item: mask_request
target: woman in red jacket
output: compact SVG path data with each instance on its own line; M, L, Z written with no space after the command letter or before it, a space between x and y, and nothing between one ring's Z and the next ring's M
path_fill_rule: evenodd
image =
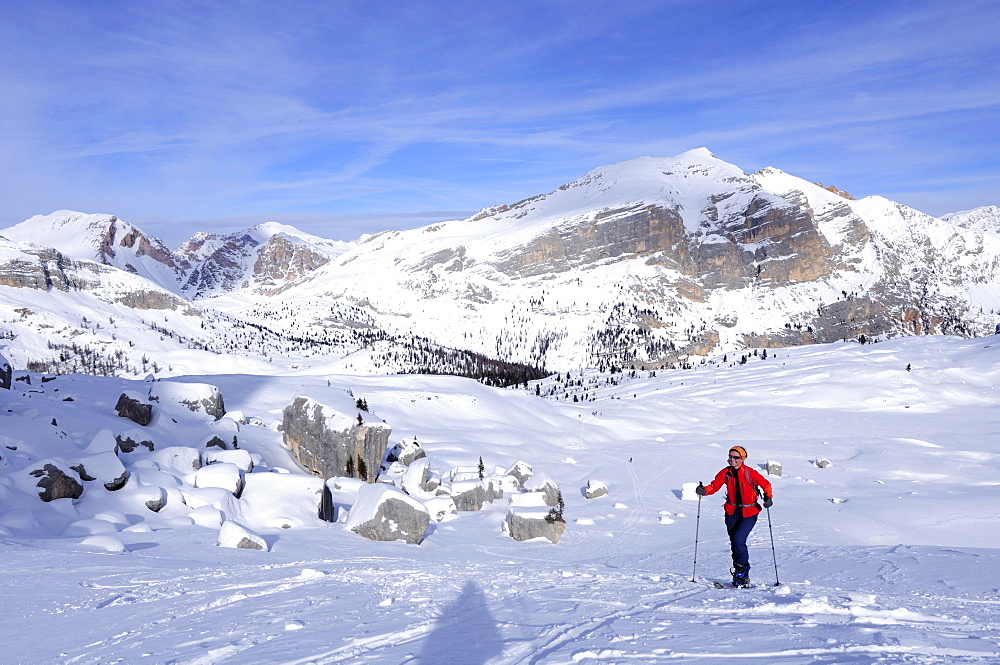
M698 496L712 495L725 486L727 493L725 508L725 521L731 545L734 568L732 572L733 578L733 586L749 586L749 555L746 541L756 522L762 506L758 503L757 487L763 491L763 506L768 509L772 504L772 486L760 473L744 464L748 454L743 446L734 446L729 450L728 467L721 470L707 487L700 483L696 489Z

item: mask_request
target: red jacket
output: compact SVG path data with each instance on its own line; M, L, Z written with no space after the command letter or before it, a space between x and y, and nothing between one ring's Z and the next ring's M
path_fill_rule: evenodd
M760 487L766 496L772 496L772 487L769 481L757 471L749 467L744 463L738 472L729 467L722 469L711 483L705 486L706 495L714 494L725 485L727 492L727 500L725 506L726 515L733 515L737 508L742 508L742 517L749 517L759 514L761 510L755 488ZM740 485L741 504L737 506L735 502L737 481Z

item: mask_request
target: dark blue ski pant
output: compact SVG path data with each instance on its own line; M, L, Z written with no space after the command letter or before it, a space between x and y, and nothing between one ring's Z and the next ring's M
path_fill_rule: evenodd
M756 522L758 516L744 517L738 514L725 516L725 522L731 545L734 566L749 568L749 555L746 541Z

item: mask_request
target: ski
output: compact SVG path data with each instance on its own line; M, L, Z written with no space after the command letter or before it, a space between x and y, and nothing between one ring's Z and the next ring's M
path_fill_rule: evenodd
M752 584L744 586L734 586L731 584L725 584L719 581L713 581L714 587L718 589L736 589L745 588L749 589L756 588L756 585Z

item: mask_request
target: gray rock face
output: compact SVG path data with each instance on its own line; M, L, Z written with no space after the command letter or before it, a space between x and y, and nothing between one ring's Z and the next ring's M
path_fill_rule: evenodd
M327 257L304 245L295 243L286 237L275 235L258 251L258 256L253 268L253 276L258 285L258 291L268 295L273 295L282 291L288 282L314 271L330 261Z
M282 424L284 442L301 465L316 475L326 478L337 476L359 478L368 482L374 482L387 447L391 429L383 423L361 423L329 407L306 397L297 397L284 409Z
M418 544L423 540L430 522L430 514L425 510L418 510L412 505L402 500L391 498L382 502L372 518L352 528L354 532L371 540L380 541L389 541L402 540L411 544Z
M528 517L509 512L506 524L511 537L518 541L523 541L543 537L555 544L559 542L565 529L565 522L560 520L549 521L541 517Z
M123 393L122 393L115 407L115 409L119 416L126 418L140 425L144 426L149 425L152 419L152 404L144 403Z
M83 485L53 463L46 463L42 469L32 471L30 475L40 478L37 484L40 490L39 497L42 501L47 502L63 498L77 499L82 495Z

